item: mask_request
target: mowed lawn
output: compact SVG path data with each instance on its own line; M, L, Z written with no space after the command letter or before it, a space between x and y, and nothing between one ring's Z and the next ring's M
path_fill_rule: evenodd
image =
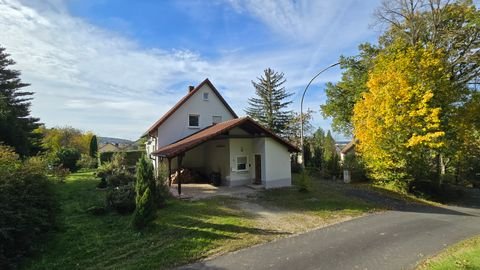
M473 238L463 241L447 249L436 256L427 260L418 267L417 270L439 270L462 269L480 269L480 236L478 236Z
M171 199L165 208L159 209L154 223L141 233L133 230L130 224L132 216L116 214L112 212L101 216L95 216L85 211L90 207L104 205L105 191L97 190L96 186L99 180L94 178L93 173L77 173L71 175L64 184L56 184L57 195L61 205L59 230L51 235L34 257L26 262L24 269L164 269L193 262L209 256L235 250L288 235L278 230L258 226L256 216L239 208L237 199L220 197L191 202ZM314 181L313 190L309 193L300 193L294 188L281 189L262 192L258 198L251 198L257 203L267 206L281 207L289 210L307 213L321 217L327 221L345 215L352 216L361 214L372 209L370 204L344 196L339 190L330 190L318 181Z

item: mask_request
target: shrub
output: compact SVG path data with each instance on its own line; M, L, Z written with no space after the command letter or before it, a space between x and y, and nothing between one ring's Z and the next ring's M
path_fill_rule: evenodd
M120 172L115 174L107 176L106 181L109 187L117 187L125 185L131 184L135 181L135 177L132 175L128 173L124 172Z
M120 153L125 156L124 157L124 165L128 167L131 166L135 166L137 161L145 154L145 151L141 150L143 151L134 151L114 152L105 152L99 153L99 163L102 164L113 160L115 154Z
M160 195L156 191L156 185L154 175L154 170L152 162L144 155L138 160L136 168L135 197L136 206L132 222L133 226L137 229L140 229L146 226L154 217L157 204Z
M311 179L310 176L306 170L303 170L300 175L297 182L297 186L299 191L302 192L310 192L312 187Z
M52 183L47 179L45 162L39 158L32 158L22 162L12 149L4 146L0 146L0 262L0 269L4 269L15 268L21 259L30 253L33 247L43 234L52 229L55 223L55 213L56 209L55 196L52 187Z
M105 181L108 176L113 175L114 171L114 167L112 162L106 162L98 167L96 172L96 176L100 178L104 181Z
M142 229L150 222L155 218L155 204L152 192L151 193L150 188L147 188L143 194L139 199L137 198L136 206L132 222L133 226L137 229Z
M108 208L112 209L121 214L127 214L132 212L135 208L135 193L134 189L132 185L123 185L125 186L120 186L112 189L108 191L106 198L106 203Z
M52 173L57 180L61 183L64 183L66 179L70 173L70 171L68 168L64 168L60 165L54 168L53 167Z
M97 168L97 159L86 154L81 154L81 156L79 160L77 162L77 167L87 169L93 169Z
M62 148L56 152L55 155L52 166L61 166L70 170L70 172L74 172L78 170L77 163L81 156L80 151L74 148Z

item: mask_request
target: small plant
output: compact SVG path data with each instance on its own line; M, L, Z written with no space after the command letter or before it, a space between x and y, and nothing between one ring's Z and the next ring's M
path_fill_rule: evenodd
M298 191L303 192L310 192L312 187L311 179L310 176L306 170L303 170L300 175L297 182Z

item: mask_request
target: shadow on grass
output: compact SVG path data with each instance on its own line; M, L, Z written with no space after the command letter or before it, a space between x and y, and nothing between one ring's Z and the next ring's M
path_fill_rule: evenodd
M90 206L105 205L105 191L96 189L97 180L92 173L71 174L66 183L56 184L56 192L61 205L61 210L59 214L60 230L50 236L49 240L44 243L36 257L27 262L25 269L79 269L79 265L84 269L163 269L196 261L217 252L229 251L261 242L287 233L256 228L253 217L235 207L235 201L229 198L215 198L192 202L175 200L170 200L166 207L158 210L156 220L142 232L135 231L131 225L131 216L119 215L111 212L101 216L94 216L86 211Z

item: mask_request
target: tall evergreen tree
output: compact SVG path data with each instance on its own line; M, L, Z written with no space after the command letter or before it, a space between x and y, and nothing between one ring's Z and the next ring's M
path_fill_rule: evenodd
M91 138L90 142L89 153L91 157L96 157L98 149L98 146L97 139L96 135L93 135Z
M264 69L264 75L258 78L258 82L252 81L257 96L248 99L249 106L245 111L248 115L277 134L284 136L288 124L292 118L292 111L285 109L293 102L287 99L294 93L288 93L283 85L287 81L284 78L284 74L276 72L270 68Z
M16 64L5 51L5 48L0 47L0 143L12 146L19 155L24 156L32 155L40 150L40 134L33 131L39 127L38 118L30 117L30 107L33 93L22 90L30 84L23 83L20 78L20 71L9 69L9 66Z

